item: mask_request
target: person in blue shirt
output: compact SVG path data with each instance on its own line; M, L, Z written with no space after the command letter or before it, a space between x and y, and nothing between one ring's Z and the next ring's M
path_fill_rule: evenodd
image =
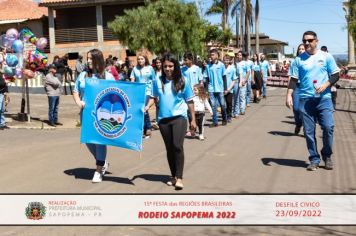
M183 189L183 185L184 151L183 147L185 135L187 128L187 112L188 108L192 118L190 130L196 130L196 125L193 98L194 96L192 89L182 75L180 68L179 62L172 54L165 54L162 59L163 67L162 76L158 79L154 81L151 98L145 108L146 112L154 103L158 99L159 108L158 115L158 123L160 131L166 147L168 163L171 171L171 178L167 183L168 185L175 186L176 190L180 190Z
M339 69L336 64L335 60L331 54L317 49L318 40L317 35L314 31L306 31L303 35L302 40L306 51L296 58L291 71L291 79L288 88L286 99L286 104L289 109L293 106L292 94L299 80L299 110L302 115L304 130L307 146L309 153L309 159L310 163L307 167L307 170L312 171L316 170L319 166L320 162L320 156L317 149L316 134L316 120L320 124L323 134L323 147L321 153L322 158L325 163L325 169L329 170L333 169L333 163L331 157L332 154L333 136L334 131L333 106L331 99L330 87L338 81L339 77Z
M222 125L227 125L226 102L225 104L224 92L227 89L226 84L226 73L224 64L218 60L219 56L217 49L211 49L210 52L210 59L212 60L206 67L204 73L204 77L206 78L208 85L208 90L211 103L213 111L213 123L209 126L212 128L218 126L218 113L217 108L219 104L221 108L222 120Z
M146 55L138 55L137 58L137 66L134 67L132 71L130 76L131 82L135 82L146 83L146 105L152 93L151 89L152 87L152 81L154 81L156 77L156 75L154 69L149 65L149 61ZM144 113L144 132L143 137L146 138L150 138L152 125L150 119L150 117L148 111Z
M186 52L183 56L183 58L184 66L181 67L181 71L184 78L186 79L187 83L191 88L193 90L195 85L200 84L204 85L203 84L203 80L202 69L196 65L194 63L194 57L192 53L188 52ZM194 132L193 135L189 130L186 134L187 137L193 137L195 136ZM191 121L191 117L188 112L188 116L189 124Z
M184 65L181 69L183 77L188 81L192 89L193 89L195 85L199 84L203 84L203 80L202 69L196 65L194 63L194 58L192 53L186 52L183 56Z
M226 103L227 121L230 122L231 122L232 116L232 105L233 91L234 85L237 79L235 66L233 64L233 57L229 55L225 55L224 58L224 62L226 73L226 78L227 88L224 92L224 95Z
M76 80L73 92L73 96L74 100L77 105L81 110L81 116L83 107L84 108L85 104L82 100L84 94L85 82L87 78L91 78L111 80L115 80L113 76L109 72L105 71L105 63L103 55L101 51L97 49L91 49L87 54L88 70L81 73ZM96 170L93 177L92 182L95 183L101 182L106 171L107 171L109 164L106 160L107 149L106 145L95 144L87 143L86 145L89 150L96 160Z
M260 62L261 70L263 75L263 79L262 94L263 98L267 98L267 82L268 78L272 76L271 68L269 63L266 59L264 54L262 53L260 57Z
M299 81L298 83L297 81L296 86L292 94L293 104L293 110L295 122L295 129L294 133L297 135L298 135L301 129L302 125L302 117L300 112L299 111ZM306 51L305 50L304 44L300 44L297 49L297 57ZM291 76L293 68L294 68L293 63L296 61L294 60L289 68L289 76Z
M246 107L247 85L248 80L250 72L250 68L247 64L246 59L245 61L247 54L241 51L237 53L237 58L236 69L239 82L238 83L238 87L237 89L235 85L234 95L234 99L236 97L234 104L234 117L236 117L239 115L245 115Z

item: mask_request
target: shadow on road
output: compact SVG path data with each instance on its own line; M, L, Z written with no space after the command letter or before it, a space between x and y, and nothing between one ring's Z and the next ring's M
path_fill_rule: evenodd
M275 163L279 165L285 166L296 167L300 167L305 168L307 167L307 163L304 161L293 159L288 159L276 158L272 158L266 157L261 159L262 163L267 166L271 166L270 162L271 163Z
M77 168L73 169L65 170L64 173L68 175L73 176L77 179L92 180L94 171L96 171L94 169L84 168ZM113 174L110 172L106 172L106 174L104 178L103 177L103 181L108 181L120 183L125 184L135 185L134 184L131 180L127 178L119 177L108 176L108 174Z
M290 119L294 119L294 116L286 116L286 118Z
M268 133L273 135L284 136L295 136L295 134L293 133L281 131L269 131Z
M341 109L335 109L336 111L343 112L352 113L356 113L356 111L353 111Z
M132 181L132 182L136 179L140 178L145 180L155 182L159 182L166 183L170 178L170 176L166 175L147 174L143 174L141 175L137 175L133 177L130 181Z
M280 122L285 123L295 125L295 122L293 121L282 121Z

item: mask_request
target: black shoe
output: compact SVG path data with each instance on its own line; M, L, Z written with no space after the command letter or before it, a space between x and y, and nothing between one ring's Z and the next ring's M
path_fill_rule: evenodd
M294 132L295 135L298 135L300 133L301 127L300 126L296 126Z
M311 163L307 166L307 170L310 171L314 171L318 169L319 165L318 163Z
M332 170L333 168L333 163L331 159L332 158L327 158L324 160L325 164L325 169L328 170Z
M9 127L5 125L6 126L2 126L1 125L0 130L10 129L10 127Z
M264 99L268 97L264 96L263 96Z
M54 122L50 122L49 125L49 126L56 127L55 123Z
M210 124L209 127L209 128L213 128L218 127L218 124L212 123L214 124Z
M59 122L56 122L53 124L57 125L62 126L63 124Z
M222 120L222 125L225 126L227 125L227 121L225 119L223 122Z

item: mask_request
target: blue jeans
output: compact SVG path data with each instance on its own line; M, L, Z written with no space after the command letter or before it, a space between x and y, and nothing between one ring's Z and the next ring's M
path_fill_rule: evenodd
M233 93L233 116L236 116L240 114L239 93L239 82L237 82L234 84Z
M318 121L320 125L323 132L323 136L322 139L323 143L323 147L321 150L321 155L323 159L330 158L332 154L333 136L334 129L333 110L333 106L331 98L308 98L304 99L300 98L299 108L302 115L304 129L304 133L306 138L307 146L309 153L309 159L311 163L320 163L320 155L318 154L316 137L315 135L316 125L316 121Z
M149 112L147 112L149 111L145 112L144 117L144 132L145 134L147 130L151 130L152 126L150 119ZM145 105L147 105L150 98L150 96L146 96L146 101Z
M249 79L246 85L247 86L246 99L246 104L249 104L250 103L251 89L251 85L252 81L250 80Z
M243 85L245 86L239 88L239 107L240 109L239 114L244 113L246 109L246 97L247 89L247 85Z
M266 97L267 93L266 88L267 90L267 78L263 78L262 92L262 96L265 97Z
M58 121L58 110L59 100L59 96L48 96L49 109L48 114L48 119L50 123L54 123Z
M218 104L218 102L221 108L221 112L223 121L227 121L226 106L225 100L223 92L209 92L210 99L212 107L213 113L213 122L214 124L218 124L218 114L217 110Z
M295 123L296 126L301 127L302 125L302 116L299 110L299 88L297 87L293 92L292 96L293 102L293 111L294 115Z
M5 95L1 93L0 94L0 127L6 126L5 125L5 114L4 116L5 108Z
M106 158L107 150L107 146L105 145L95 144L87 143L86 145L89 150L93 156L96 160L96 165L100 166L104 166L104 165Z

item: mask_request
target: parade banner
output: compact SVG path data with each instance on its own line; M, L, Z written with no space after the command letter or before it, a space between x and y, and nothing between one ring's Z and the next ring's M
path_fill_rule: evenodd
M84 100L85 104L82 117L81 142L116 146L137 151L142 151L142 143L143 123L145 99L145 84L141 83L136 83L120 82L95 79L87 79L85 87Z
M71 195L67 194L61 195L15 195L0 195L0 225L356 225L356 195L215 195L170 195L136 195L95 195L81 194Z

